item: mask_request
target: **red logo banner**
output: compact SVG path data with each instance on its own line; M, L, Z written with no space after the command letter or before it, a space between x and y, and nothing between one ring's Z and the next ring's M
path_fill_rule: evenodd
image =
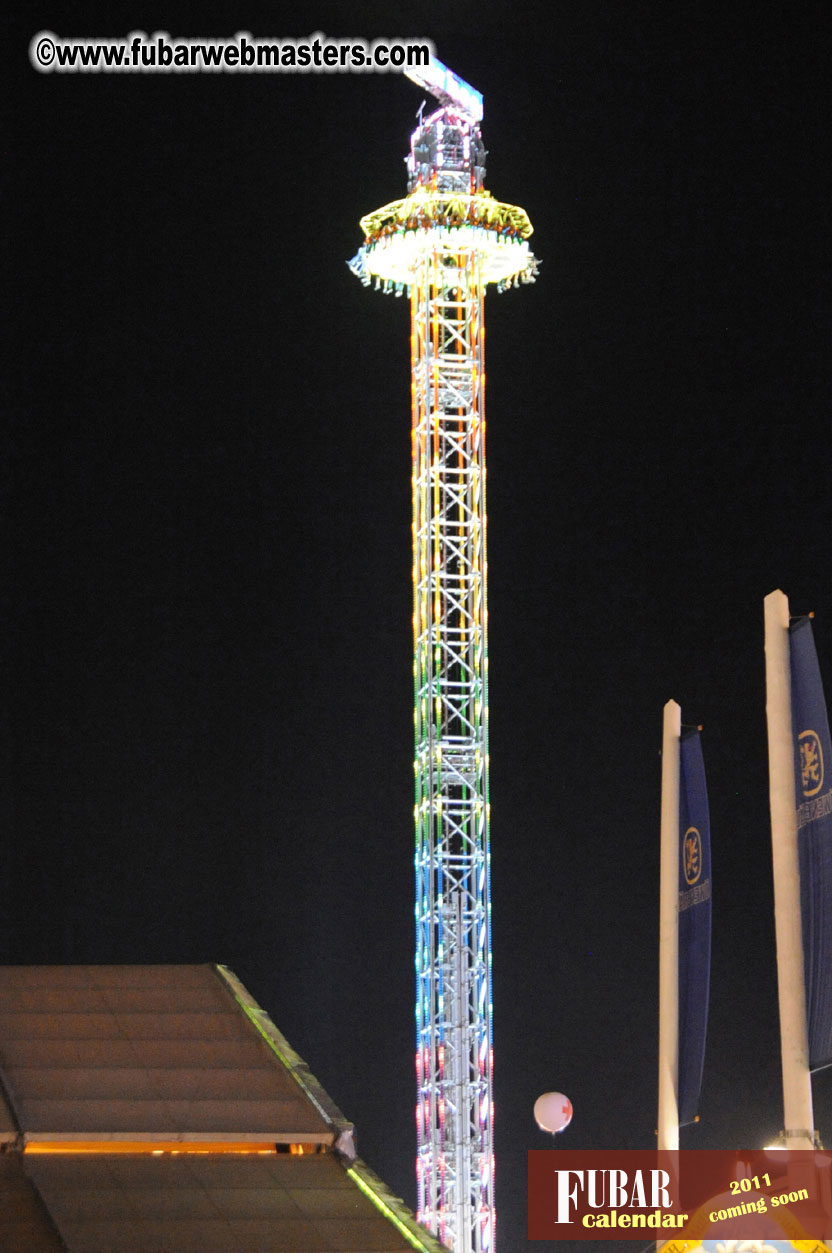
M705 1240L821 1240L832 1235L832 1154L807 1150L698 1150L666 1151L536 1150L528 1153L529 1239L562 1240L655 1240L684 1249Z

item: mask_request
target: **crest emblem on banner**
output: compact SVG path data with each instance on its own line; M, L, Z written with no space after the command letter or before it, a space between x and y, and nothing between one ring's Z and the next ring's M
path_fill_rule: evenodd
M683 844L683 866L685 878L688 885L694 885L700 877L702 870L702 845L700 833L695 827L690 827L685 833Z
M812 797L820 791L824 781L824 768L822 748L820 738L814 730L808 730L798 733L798 743L800 763L801 783L804 797Z

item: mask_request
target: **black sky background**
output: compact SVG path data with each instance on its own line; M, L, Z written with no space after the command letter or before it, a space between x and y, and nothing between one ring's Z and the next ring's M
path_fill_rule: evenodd
M484 93L490 191L528 209L542 272L536 285L487 299L490 644L497 1196L502 1253L526 1247L526 1150L550 1147L530 1115L540 1091L565 1090L576 1109L560 1147L651 1147L656 1123L659 753L663 702L678 699L686 723L701 723L711 802L714 892L712 1010L700 1125L683 1131L683 1147L757 1147L781 1127L767 792L761 599L779 586L796 614L813 609L820 665L832 685L828 388L828 8L821 4L712 11L646 3L425 4L158 6L30 5L5 38L5 301L11 329L3 442L3 807L0 843L0 963L224 961L240 976L357 1127L361 1155L415 1206L408 318L406 302L365 291L343 264L361 242L358 217L405 192L404 157L422 93L399 75L37 75L26 59L32 34L123 36L134 29L185 36L418 35L433 38L439 57ZM815 1079L816 1125L832 1140L832 1080Z

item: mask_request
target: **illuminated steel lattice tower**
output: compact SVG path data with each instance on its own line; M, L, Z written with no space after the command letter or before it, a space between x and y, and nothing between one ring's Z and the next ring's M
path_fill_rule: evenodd
M495 201L483 187L485 153L480 134L482 96L434 61L429 71L408 74L434 95L441 107L421 121L410 142L408 195L361 219L366 242L349 265L363 281L399 295L410 292L411 312L416 883L417 1165L420 1221L457 1253L493 1253L495 1248L492 1071L487 622L484 383L484 294L486 285L533 281L537 266L526 241L532 229L524 210Z

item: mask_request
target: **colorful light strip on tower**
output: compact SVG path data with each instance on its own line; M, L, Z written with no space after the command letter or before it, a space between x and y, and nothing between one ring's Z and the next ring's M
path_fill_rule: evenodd
M532 229L524 210L494 201L483 188L485 152L477 123L483 114L481 96L442 66L438 79L418 78L443 106L420 125L411 140L408 196L363 218L365 242L349 266L364 281L400 295L407 290L411 303L412 478L415 784L417 1168L419 1219L455 1253L495 1253L492 1061L491 931L484 385L484 292L489 281L501 288L533 280L538 268L526 241Z

